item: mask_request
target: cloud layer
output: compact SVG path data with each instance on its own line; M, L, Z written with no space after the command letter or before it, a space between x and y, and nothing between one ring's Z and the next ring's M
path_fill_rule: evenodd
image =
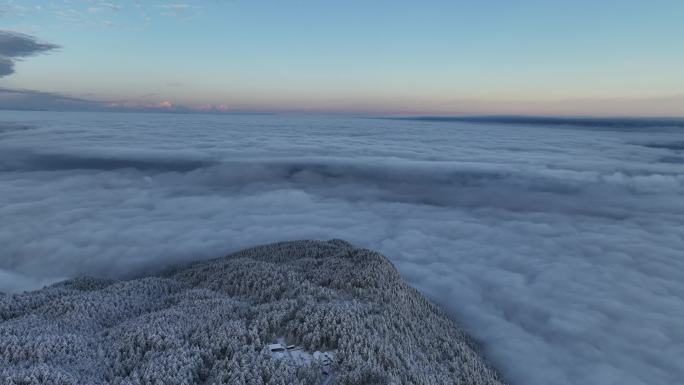
M69 96L56 93L31 90L15 89L11 89L0 87L0 109L21 110L52 110L63 111L86 110L101 110L105 108L103 103Z
M4 30L0 30L0 77L9 75L14 73L14 68L15 62L19 59L24 58L51 51L60 47L56 45L40 41L35 37L21 33Z
M683 156L684 133L674 127L602 127L450 122L436 122L302 117L73 113L7 113L0 132L0 273L1 290L16 290L75 275L132 276L175 262L212 257L247 246L280 240L342 238L385 253L411 283L446 308L470 333L482 341L486 352L514 384L672 384L683 376L684 333L679 325L684 316L684 260L684 181L680 163L667 160Z

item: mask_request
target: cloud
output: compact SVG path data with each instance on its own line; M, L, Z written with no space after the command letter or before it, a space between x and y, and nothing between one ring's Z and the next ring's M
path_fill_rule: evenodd
M58 93L33 90L0 88L0 110L39 110L62 111L94 111L131 112L160 112L181 114L202 113L213 113L218 114L239 112L241 111L223 103L215 104L189 105L179 104L165 99L157 93L144 94L135 99L129 100L97 100L66 95ZM2 68L2 58L0 58L0 68Z
M4 88L0 87L0 110L40 110L63 111L112 111L116 112L123 111L154 112L187 113L206 112L219 113L232 112L227 106L222 104L216 105L187 106L162 99L156 94L148 94L134 100L97 100L75 97L58 93L33 90L15 89ZM157 97L157 101L150 101L151 97Z
M427 116L392 118L388 119L394 119L436 122L461 122L484 123L493 123L519 125L558 126L564 126L587 127L593 129L614 129L620 131L624 131L630 129L641 130L645 128L654 127L661 128L665 127L678 128L684 128L684 119L680 118L627 118L605 117L570 117L548 116L484 115L486 116Z
M106 109L104 104L100 102L55 93L32 90L12 89L4 88L0 87L0 109L31 110L68 110L72 111L77 110L101 110Z
M8 75L14 73L14 63L11 59L4 57L0 56L0 77Z
M13 58L20 57L25 57L53 50L60 47L54 44L42 42L32 36L10 31L0 31L0 55Z
M414 121L283 116L254 116L22 113L4 113L0 141L0 274L0 292L33 287L58 278L83 274L120 277L135 276L171 263L219 256L242 247L280 240L342 238L385 253L409 282L441 305L478 340L512 384L669 385L682 379L684 364L671 358L684 356L684 333L679 325L684 317L684 262L684 181L680 164L662 161L667 157L682 157L683 132L660 126L600 128L519 124Z
M173 16L175 17L180 16L190 17L188 16L195 16L201 13L204 7L181 3L170 3L159 5L162 9L161 16Z
M91 13L98 13L104 11L115 11L117 12L121 10L121 6L115 4L109 3L98 3L97 5L89 7L88 10Z
M0 5L0 16L11 15L25 16L27 14L33 12L38 12L43 10L43 6L39 5L31 6L26 6L17 4L13 1L6 1Z
M0 269L0 282L3 282L2 287L0 290L0 295L2 291L11 292L20 291L27 287L41 287L55 283L64 279L55 278L44 280L29 276L27 276L13 272Z
M36 38L32 36L10 31L0 30L0 77L9 75L14 73L14 65L16 60L51 51L60 47L56 45L40 41Z

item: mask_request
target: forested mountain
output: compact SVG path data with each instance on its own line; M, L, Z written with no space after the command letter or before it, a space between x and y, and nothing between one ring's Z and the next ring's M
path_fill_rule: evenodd
M73 279L33 292L0 296L0 383L29 385L106 384L126 385L141 384L288 384L502 384L501 377L479 355L474 344L442 311L405 283L388 260L375 252L355 248L343 240L285 242L248 249L225 257L171 268L153 276L121 281L86 278ZM310 351L335 350L332 374L324 374L319 363L299 366L285 360L273 359L267 346L280 336Z

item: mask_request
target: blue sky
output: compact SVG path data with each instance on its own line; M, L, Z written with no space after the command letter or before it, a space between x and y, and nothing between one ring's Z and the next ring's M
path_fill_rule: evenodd
M0 29L32 35L39 40L59 45L60 49L15 61L15 73L0 78L0 87L46 92L125 106L173 106L225 108L231 110L263 110L441 114L486 113L656 115L684 115L684 1L585 1L526 0L410 1L210 0L181 3L165 1L0 1Z

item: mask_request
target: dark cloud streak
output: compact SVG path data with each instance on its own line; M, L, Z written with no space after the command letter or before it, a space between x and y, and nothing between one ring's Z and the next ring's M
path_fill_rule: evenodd
M41 41L33 36L11 31L4 30L0 30L0 77L9 75L14 73L14 65L16 60L52 51L59 48L58 45Z
M14 73L14 62L10 59L0 56L0 77L9 75L13 73Z
M65 95L58 93L19 89L0 88L0 109L27 110L102 110L106 107L102 102L94 101ZM3 68L0 63L0 70Z
M392 118L395 119L410 120L430 122L457 122L480 123L490 123L520 125L561 126L568 126L585 127L603 129L618 129L622 131L626 130L659 127L667 127L684 128L684 119L678 118L631 118L609 117L578 117L544 116L504 115L493 115L489 116L422 116L399 118Z

